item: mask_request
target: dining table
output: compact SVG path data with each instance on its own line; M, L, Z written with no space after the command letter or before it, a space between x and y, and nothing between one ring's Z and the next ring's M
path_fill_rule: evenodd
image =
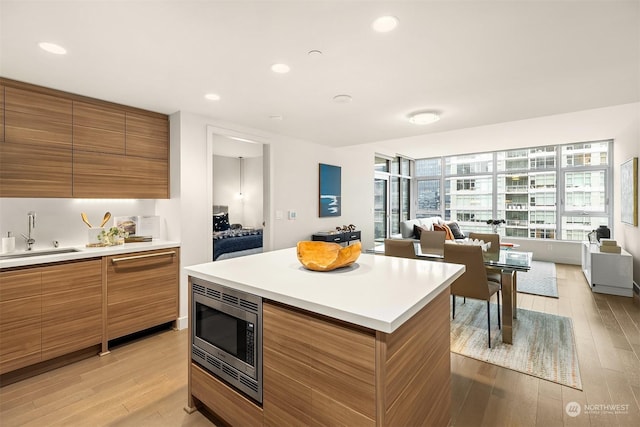
M517 319L517 273L529 271L531 267L533 252L519 251L513 250L513 247L501 247L499 251L483 251L484 265L501 270L502 310L502 342L509 344L513 344L513 319ZM444 261L444 256L436 254L423 253L421 246L417 240L414 244L416 256L420 259L431 261ZM369 252L377 254L384 254L384 243L375 245ZM444 244L469 244L463 242L447 241Z

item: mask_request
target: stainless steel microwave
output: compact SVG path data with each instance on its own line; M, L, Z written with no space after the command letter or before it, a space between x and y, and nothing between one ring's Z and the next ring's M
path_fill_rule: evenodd
M262 298L214 283L191 277L192 287L192 360L199 364L208 371L258 402L262 403Z

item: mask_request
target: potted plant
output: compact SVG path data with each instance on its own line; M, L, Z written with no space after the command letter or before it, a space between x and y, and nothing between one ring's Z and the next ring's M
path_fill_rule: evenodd
M98 240L107 246L111 246L124 244L125 238L130 234L122 228L113 226L113 227L101 231L98 237Z
M497 234L498 227L501 223L502 224L507 222L503 219L488 219L486 223L492 226L492 232Z

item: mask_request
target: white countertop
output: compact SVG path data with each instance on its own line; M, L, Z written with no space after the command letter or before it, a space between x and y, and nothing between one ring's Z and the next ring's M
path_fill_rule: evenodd
M123 245L104 247L97 247L73 246L77 251L73 252L14 258L0 259L0 269L14 267L29 266L48 263L90 258L151 250L179 247L181 243L172 241L160 240L154 240L151 242L127 243ZM33 250L33 253L56 249L52 248L41 248ZM14 253L24 252L26 251L17 251Z
M296 248L280 250L185 267L189 275L253 294L275 301L390 334L425 306L464 272L464 266L439 262L391 257L363 253L352 266L328 272L316 272L305 269L297 259Z

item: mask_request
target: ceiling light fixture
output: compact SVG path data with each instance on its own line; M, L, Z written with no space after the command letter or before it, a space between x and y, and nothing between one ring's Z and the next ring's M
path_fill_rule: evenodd
M439 113L431 111L424 111L422 112L416 112L409 115L408 118L409 122L418 125L423 125L433 123L440 119Z
M271 66L271 70L276 73L282 74L287 73L290 71L290 67L288 65L281 63L276 63L278 64L274 64Z
M399 19L394 16L382 16L373 21L372 26L375 32L384 33L392 31L396 28L399 23Z
M217 94L213 93L209 93L204 96L207 100L216 101L220 100L220 96Z
M310 50L308 53L308 56L313 57L319 57L323 55L323 52L319 50L315 49L314 50Z
M242 193L243 187L243 157L238 157L239 161L239 192L236 197L239 199L243 199L243 191Z
M352 101L352 97L350 95L346 94L340 94L333 97L333 101L336 103L344 104L349 103Z
M40 48L50 53L51 53L59 55L63 55L67 53L66 49L63 47L59 45L53 43L47 42L41 42L38 44Z
M268 115L269 119L274 120L281 120L279 121L283 120L283 116L281 115Z

